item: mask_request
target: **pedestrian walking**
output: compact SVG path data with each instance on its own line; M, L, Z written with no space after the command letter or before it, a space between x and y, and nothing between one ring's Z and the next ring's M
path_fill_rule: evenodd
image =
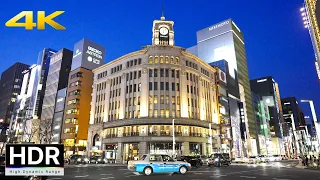
M305 166L308 167L308 156L306 154L305 159L305 164L306 162Z

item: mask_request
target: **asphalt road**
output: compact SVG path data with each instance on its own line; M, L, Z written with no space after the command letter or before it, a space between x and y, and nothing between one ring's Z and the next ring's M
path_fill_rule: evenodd
M310 180L320 180L320 171L296 168L297 161L287 161L285 162L276 162L272 163L255 165L239 164L233 164L228 167L219 167L221 168L203 166L197 169L195 168L191 170L184 175L176 174L157 174L149 176L140 175L127 170L126 166L112 165L71 165L65 168L65 177L50 177L49 180L105 180L122 179L145 180L149 179L156 180L172 179L177 180L205 180L209 179L230 180L244 180L248 179L267 180L299 180L303 179Z

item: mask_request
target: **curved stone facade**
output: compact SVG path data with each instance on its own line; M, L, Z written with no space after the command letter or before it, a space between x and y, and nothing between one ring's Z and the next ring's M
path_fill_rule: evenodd
M123 162L129 158L146 153L165 153L172 154L172 138L173 132L172 123L174 118L174 128L176 144L176 154L188 154L193 153L206 154L219 147L219 114L217 98L218 94L216 86L216 70L197 57L187 52L181 47L154 45L146 47L139 51L128 54L117 59L94 70L94 79L89 132L87 149L89 153L98 150L112 151L111 156L116 155L116 159ZM93 138L96 134L100 136L99 140Z

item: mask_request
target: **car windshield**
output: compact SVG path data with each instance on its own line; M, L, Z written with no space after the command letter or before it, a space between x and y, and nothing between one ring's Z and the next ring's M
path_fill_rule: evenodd
M266 157L263 155L259 155L259 157Z
M143 155L139 157L139 160L145 160L145 159L147 155Z
M251 156L248 158L256 158L256 156Z
M279 157L279 155L273 155L273 157Z

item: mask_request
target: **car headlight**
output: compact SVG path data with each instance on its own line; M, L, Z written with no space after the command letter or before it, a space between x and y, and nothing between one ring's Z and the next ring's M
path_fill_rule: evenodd
M98 159L98 161L101 161L101 159Z
M215 158L215 161L219 161L219 159L217 158Z
M191 164L189 163L188 162L188 166L191 167Z
M84 161L88 161L88 158L84 158Z
M78 158L77 161L81 161L81 158Z

